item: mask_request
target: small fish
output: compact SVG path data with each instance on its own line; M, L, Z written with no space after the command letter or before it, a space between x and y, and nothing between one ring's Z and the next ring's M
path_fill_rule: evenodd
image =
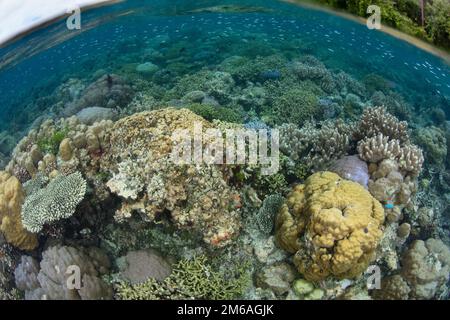
M198 9L186 12L189 13L259 13L257 12L262 13L272 12L272 10L266 8L258 7L247 6L231 5L218 5L220 6L216 6Z

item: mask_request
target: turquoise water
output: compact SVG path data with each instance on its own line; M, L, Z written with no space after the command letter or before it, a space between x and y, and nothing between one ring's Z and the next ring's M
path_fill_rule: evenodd
M24 192L13 206L21 212L0 212L0 254L8 264L0 262L6 285L0 276L0 298L11 293L15 283L27 299L64 297L64 285L46 286L45 269L67 253L55 245L73 246L70 259L87 254L80 247L99 247L113 263L106 269L104 292L93 292L105 299L115 298L126 299L128 280L124 281L119 259L132 251L139 280L153 278L141 264L148 256L135 250L154 249L164 257L148 258L170 275L169 261L180 261L188 275L200 265L200 279L216 273L214 282L200 282L198 299L236 298L259 299L306 299L365 298L384 299L392 293L365 288L364 270L372 263L379 267L384 280L397 275L412 288L399 293L406 299L448 299L450 248L450 66L443 59L396 38L331 13L272 0L213 1L155 1L131 0L82 12L82 30L69 31L63 19L0 48L0 166L6 170L0 174L1 200L13 192L4 186L8 181ZM260 166L237 165L179 166L172 163L169 153L174 120L178 126L191 125L198 114L222 131L229 128L268 129L268 137L280 137L280 171L270 175L263 174ZM191 298L190 291L154 290L150 286L143 298ZM40 283L28 288L13 275L17 265L19 277L40 273ZM292 191L295 210L279 210ZM189 259L199 254L209 257L211 266L201 257L189 271ZM3 215L23 223L2 224ZM348 259L338 246L352 246ZM342 254L335 269L328 260ZM26 270L28 259L36 264L35 270ZM425 250L415 242L429 240ZM431 275L422 284L421 271ZM395 149L383 154L378 146ZM278 285L278 277L293 278ZM74 291L74 298L84 298L81 291ZM172 282L185 273L174 272ZM315 207L326 213L319 217ZM311 291L298 293L304 286ZM306 189L294 188L301 183ZM150 116L139 111L152 111Z
M142 58L145 49L155 44L160 48L162 55L158 62L163 67L176 57L163 56L172 45L178 44L186 49L178 53L176 59L184 63L194 62L191 71L219 63L229 56L240 55L252 58L278 52L290 58L306 53L315 56L331 69L340 69L361 80L367 74L375 73L383 77L417 109L429 107L430 102L441 105L443 109L449 110L450 84L450 67L439 58L381 32L369 30L365 26L322 12L272 1L242 1L239 6L265 7L269 12L230 13L190 12L226 3L221 1L196 1L195 5L187 1L153 1L151 6L145 1L128 1L108 8L97 9L83 15L83 24L92 28L77 34L67 30L63 21L32 34L0 50L1 61L0 82L1 127L6 129L12 120L21 126L23 120L16 120L20 112L31 100L48 95L65 79L72 77L86 77L101 68L112 72L129 62L145 62ZM120 16L124 11L130 14Z

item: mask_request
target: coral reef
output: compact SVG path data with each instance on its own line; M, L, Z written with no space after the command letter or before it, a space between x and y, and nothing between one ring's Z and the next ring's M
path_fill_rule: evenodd
M111 146L108 155L113 168L119 168L107 184L111 191L121 196L124 200L122 206L116 213L116 220L121 221L131 216L132 212L138 212L145 215L150 221L154 221L159 215L165 212L169 214L171 221L180 229L193 229L202 234L206 242L214 246L224 246L238 233L240 226L237 200L239 196L226 182L218 165L197 166L188 164L184 165L174 165L171 159L173 144L171 136L174 129L184 129L192 133L195 123L201 123L205 129L213 126L200 117L185 109L177 110L168 108L163 110L137 114L123 119L115 123L111 140Z
M436 299L447 293L448 289L447 285L450 273L450 249L441 240L431 238L425 241L421 240L417 240L412 243L403 255L401 262L402 266L400 273L383 278L381 285L381 290L374 290L373 297L377 299Z
M441 167L445 166L447 155L447 141L443 130L433 126L429 127L420 128L414 131L414 137L415 141L419 146L423 148L427 162L427 163L436 165Z
M110 265L108 257L96 247L81 249L68 246L54 246L47 249L43 254L40 264L33 258L26 256L23 257L15 272L16 284L19 289L25 292L26 299L33 300L100 300L112 298L112 290L110 286L100 278L104 274L109 270ZM75 277L80 276L79 283Z
M340 121L334 122L324 122L318 127L312 123L308 123L300 128L292 124L285 124L279 127L280 135L280 150L294 162L300 161L310 168L318 170L322 169L330 164L334 160L338 159L345 155L350 150L353 131L353 126Z
M382 235L381 226L384 220L384 213L381 204L375 199L361 186L354 182L342 179L336 174L329 172L319 172L309 177L303 185L299 185L294 188L279 212L276 219L276 233L278 244L284 249L295 254L294 261L300 273L304 275L307 280L318 281L331 276L338 278L353 278L360 275L374 258L375 250Z

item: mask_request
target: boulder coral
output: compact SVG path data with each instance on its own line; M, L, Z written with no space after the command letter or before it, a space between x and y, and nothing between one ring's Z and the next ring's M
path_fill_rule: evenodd
M213 128L212 124L186 109L177 110L169 108L167 109L141 113L122 119L115 123L112 132L110 150L105 156L109 158L114 175L107 183L108 188L123 199L122 205L116 214L116 220L122 221L131 216L133 212L140 213L150 221L167 216L177 228L195 230L203 236L205 242L218 247L228 244L240 229L239 205L239 195L229 186L219 165L175 164L171 159L172 150L175 144L171 136L176 129L185 129L192 135L195 123L201 124L204 128Z
M36 235L24 229L21 219L21 212L24 196L23 188L18 179L6 172L2 171L0 174L0 230L4 235L8 243L22 250L32 250L36 248L38 244L37 237Z
M34 258L27 256L23 256L20 263L15 270L15 281L18 288L25 292L25 298L28 300L103 300L112 299L112 288L100 277L109 271L110 265L108 257L99 249L94 247L88 248L77 248L69 246L58 246L49 247L44 253L43 251L42 260L39 264ZM75 279L77 274L77 270L79 270L80 282ZM73 283L73 287L68 286Z
M278 213L276 220L276 236L278 244L285 250L295 254L294 262L300 272L308 281L320 281L332 276L339 279L346 278L354 278L360 275L374 258L375 252L382 235L381 227L384 221L384 212L380 203L363 187L357 183L342 179L336 173L326 172L319 172L309 177L304 184L295 186Z

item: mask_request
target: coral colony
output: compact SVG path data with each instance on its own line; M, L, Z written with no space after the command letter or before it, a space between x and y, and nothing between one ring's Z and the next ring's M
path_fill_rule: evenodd
M270 130L270 137L268 130L264 129L257 130L245 129L236 130L228 129L223 133L219 129L213 128L208 129L203 134L202 122L194 123L193 134L192 138L188 129L176 129L172 136L172 139L175 146L171 154L172 161L176 164L205 164L210 165L214 164L241 165L262 165L261 170L261 175L271 175L276 173L279 169L279 133L277 129ZM203 150L203 140L206 145ZM268 144L268 139L270 139L270 144Z
M60 300L239 299L312 300L351 299L448 299L450 270L450 68L442 59L388 35L336 15L277 1L266 7L197 5L195 1L185 1L175 16L162 14L171 11L160 7L161 16L133 13L138 1L130 0L122 3L131 13L100 20L102 12L93 9L92 16L105 24L69 37L51 27L0 49L10 63L0 69L0 299ZM15 62L16 50L29 48L29 39L42 44L33 55ZM211 309L193 309L183 303L179 314L213 314ZM91 23L89 15L83 17L83 26Z

